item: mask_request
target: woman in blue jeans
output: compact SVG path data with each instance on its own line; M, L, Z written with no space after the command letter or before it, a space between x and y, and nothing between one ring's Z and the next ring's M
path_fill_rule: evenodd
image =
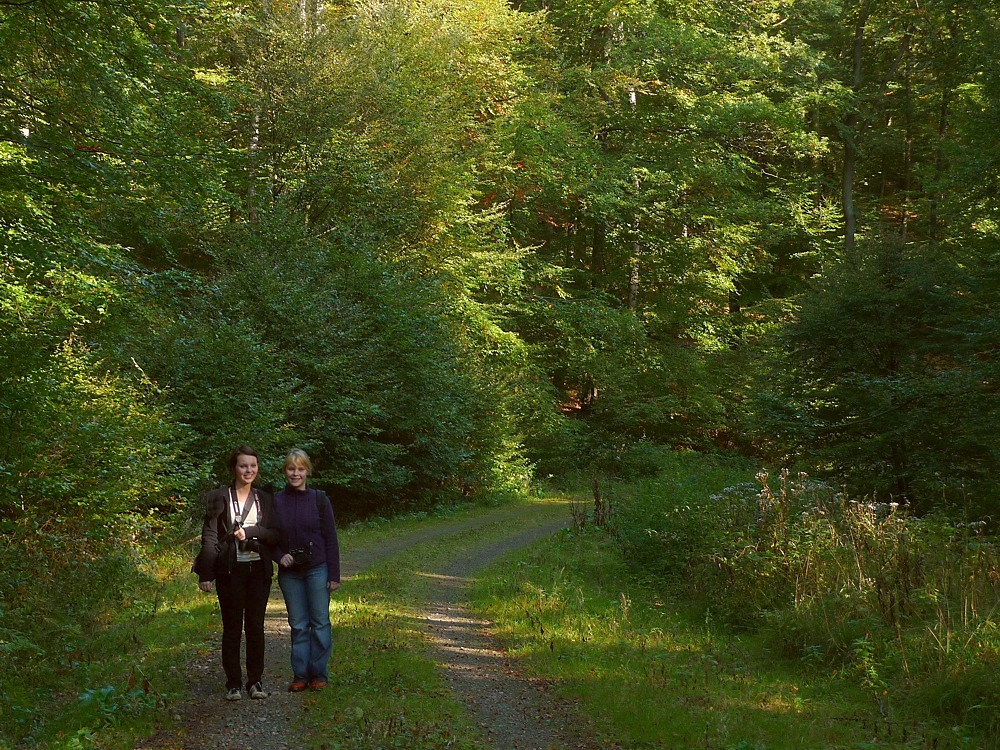
M306 452L296 448L287 455L284 468L287 483L285 489L275 495L275 515L281 538L274 551L274 557L279 566L278 581L286 605L291 633L291 664L293 677L288 689L292 692L325 687L328 681L328 664L332 649L332 628L330 618L330 593L340 587L340 557L336 524L331 502L324 492L307 488L307 479L312 471L312 464Z

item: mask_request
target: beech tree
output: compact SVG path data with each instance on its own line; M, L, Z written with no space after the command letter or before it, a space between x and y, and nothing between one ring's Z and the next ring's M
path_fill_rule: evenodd
M190 115L180 116L177 109L159 110L157 102L183 99L197 89L173 55L173 38L178 6L147 3L124 7L49 1L0 6L0 117L5 125L0 137L0 326L0 358L11 364L0 377L0 414L4 427L0 441L0 513L8 520L41 508L43 515L93 513L100 523L147 505L148 499L127 476L155 454L171 468L151 480L150 493L165 492L186 470L177 457L183 431L162 421L167 407L154 385L135 367L120 370L108 363L109 352L102 348L100 331L143 274L123 242L139 235L151 249L165 228L146 221L155 210L166 213L182 204L195 178L184 147L195 126Z
M802 455L820 454L861 490L866 487L927 505L932 497L956 496L960 485L976 484L980 495L996 497L980 484L996 467L997 445L988 423L995 399L995 362L980 310L990 307L996 294L991 271L981 264L983 248L996 247L995 231L959 206L982 189L967 167L982 168L996 153L962 133L965 118L991 105L982 83L992 67L980 29L995 28L995 8L948 2L913 5L875 2L848 6L826 26L840 46L826 47L829 69L849 94L838 110L843 118L835 121L843 143L841 158L846 241L842 252L829 254L811 292L802 298L798 319L788 330L792 366L781 372L791 386L785 408L769 415L778 419L777 434L793 435L794 450Z

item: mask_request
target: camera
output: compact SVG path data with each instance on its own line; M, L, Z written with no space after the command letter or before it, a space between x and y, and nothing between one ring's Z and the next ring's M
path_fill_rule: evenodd
M237 540L237 550L244 552L260 552L260 545L257 539L246 538L243 540ZM233 533L245 527L240 518L236 518L233 523Z
M249 539L249 538L239 543L240 549L241 549L247 552L251 552L260 553L260 545L259 540L255 539Z
M309 564L312 559L312 547L311 543L309 547L302 547L291 549L289 552L293 559L293 564L296 566L303 566Z

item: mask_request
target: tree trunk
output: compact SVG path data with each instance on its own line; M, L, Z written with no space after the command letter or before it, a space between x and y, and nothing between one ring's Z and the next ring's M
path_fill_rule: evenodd
M638 298L640 279L638 255L638 242L636 241L633 248L633 256L630 261L629 292L628 304L629 308L633 313L638 309Z
M950 91L946 89L942 94L937 133L937 141L935 152L934 172L935 176L935 193L931 195L929 222L929 231L931 240L936 240L940 223L939 214L939 203L937 194L945 168L944 142L948 124L950 101Z
M601 286L595 281L606 273L606 228L605 223L599 219L595 221L593 232L593 242L591 256L591 272L595 280L593 286Z
M256 222L258 218L256 191L256 184L259 156L260 130L260 109L258 108L254 113L251 126L251 136L248 151L248 177L247 200L247 211L248 219L252 222Z
M639 213L637 208L633 223L634 238L632 244L632 253L630 258L628 306L630 311L635 312L638 307L638 299L640 279L640 256L641 250ZM631 87L629 95L629 101L634 116L637 109L637 88ZM636 203L638 206L640 187L640 180L637 172L633 177L633 186L635 190Z
M317 21L318 5L317 0L297 0L297 10L300 24L303 32L303 36L308 37L313 35L318 25Z
M913 145L914 135L911 75L911 66L909 62L903 68L904 74L904 134L903 173L903 192L900 211L901 239L905 243L907 239L909 226L910 196L913 186L912 174L913 170Z
M857 217L853 197L853 189L858 157L857 143L859 134L860 115L859 113L862 78L862 65L866 23L870 12L869 4L866 3L860 7L853 40L852 51L853 68L852 73L852 88L855 100L851 111L845 120L843 133L844 153L842 184L842 199L844 218L845 251L852 253L856 246Z

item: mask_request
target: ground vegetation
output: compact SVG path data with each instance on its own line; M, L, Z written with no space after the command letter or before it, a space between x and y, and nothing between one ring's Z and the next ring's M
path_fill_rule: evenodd
M123 608L156 609L157 576L146 565L156 546L191 537L202 491L225 478L226 453L238 442L260 448L263 484L279 483L281 456L294 445L308 450L344 521L463 502L498 503L546 482L658 481L621 507L619 541L642 565L628 573L697 596L717 590L719 575L738 582L748 598L707 602L718 616L748 630L781 621L788 605L814 623L783 625L782 649L843 659L869 633L824 633L817 623L839 611L896 637L899 660L952 632L952 611L977 612L959 631L971 645L995 612L978 604L996 594L997 442L998 148L992 131L1000 109L997 3L966 0L840 0L836 2L387 0L324 4L303 0L102 3L33 0L0 4L0 474L0 675L36 675L34 686L2 680L1 720L22 738L41 736L50 720L32 706L87 658L88 645L120 626ZM681 513L662 488L674 453L767 467L773 505L754 490L703 489ZM858 594L846 610L822 593L834 581ZM908 618L929 624L921 647L909 643ZM982 730L963 698L953 704L963 723ZM960 583L927 572L950 566L965 576ZM755 575L775 582L766 592L751 585Z

